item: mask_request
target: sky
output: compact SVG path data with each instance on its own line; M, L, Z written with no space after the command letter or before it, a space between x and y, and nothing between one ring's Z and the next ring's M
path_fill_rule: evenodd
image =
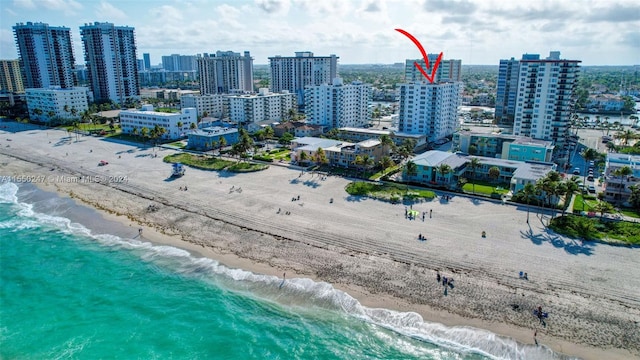
M0 59L14 59L18 57L12 27L19 22L41 22L70 28L74 44L76 63L84 63L79 27L87 23L106 22L134 27L137 43L137 58L149 52L152 64L160 64L161 56L173 54L190 55L220 51L250 52L256 64L268 64L268 56L294 56L295 51L310 51L319 56L338 55L340 64L389 64L422 57L419 50L409 39L394 29L401 28L419 39L427 53L444 53L444 59L461 59L463 64L498 65L500 59L520 58L523 53L537 53L546 58L551 50L559 50L563 59L581 60L583 65L640 65L640 0L339 0L24 0L0 0Z

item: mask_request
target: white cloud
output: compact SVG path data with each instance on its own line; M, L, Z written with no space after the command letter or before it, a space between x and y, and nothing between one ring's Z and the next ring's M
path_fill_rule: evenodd
M36 6L32 0L14 0L13 3L15 7L17 7L27 9L34 9L37 7Z
M261 9L266 12L270 14L285 15L288 13L290 6L290 0L255 0L255 4Z
M113 5L105 1L101 1L100 4L95 7L95 16L99 17L100 21L112 22L117 21L122 21L128 19L128 17L126 13ZM144 14L139 14L140 16L144 16Z

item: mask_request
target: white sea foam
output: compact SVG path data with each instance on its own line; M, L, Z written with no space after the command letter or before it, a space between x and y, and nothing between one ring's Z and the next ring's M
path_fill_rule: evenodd
M66 218L34 212L32 205L18 202L16 195L18 188L13 183L0 184L0 202L17 204L20 220L14 219L0 223L0 227L39 226L45 225L54 227L61 231L90 238L107 247L132 251L143 260L171 270L179 274L214 282L233 290L240 291L287 306L327 309L340 312L411 338L435 344L439 346L463 353L474 353L496 359L557 359L565 357L544 346L536 346L521 344L511 338L500 336L485 330L469 327L448 327L438 323L425 322L419 314L412 312L401 312L385 309L368 308L361 305L355 298L325 282L317 282L307 278L282 279L274 276L256 274L245 270L229 268L212 259L197 257L182 249L105 234L92 234L89 229Z

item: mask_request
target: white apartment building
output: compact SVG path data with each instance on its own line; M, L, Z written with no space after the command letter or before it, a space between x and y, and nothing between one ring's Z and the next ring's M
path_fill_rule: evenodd
M83 112L88 110L89 94L88 88L84 87L63 88L57 87L51 87L49 88L32 88L26 89L26 99L30 119L43 122L58 122L62 123L74 121L80 119Z
M457 111L461 103L462 82L428 83L422 82L420 83L411 83L399 84L400 96L398 131L402 133L426 135L428 141L434 141L453 134L457 125Z
M362 127L371 120L371 111L369 107L372 100L372 85L355 82L345 85L341 78L335 78L332 84L325 84L306 87L304 95L305 103L305 111L308 123L323 126L327 131L333 128L350 127Z
M96 22L92 24L86 24L80 27L85 56L85 62L88 73L89 84L97 101L110 100L122 105L128 100L140 100L140 93L138 79L136 47L134 28L126 26L116 26L111 23L102 23Z
M181 96L180 100L181 104L181 108L196 108L198 116L208 117L221 118L228 112L227 96L222 94L216 94L196 95L190 94Z
M253 92L253 59L250 55L250 51L245 51L243 55L229 51L225 52L217 51L216 54L205 54L196 58L197 68L199 73L200 91L201 95L238 92Z
M407 59L405 62L405 83L428 81L416 67L414 63L417 62L425 71L431 77L431 71L437 60L439 54L428 54L427 56L429 60L429 67L426 66L424 59ZM442 59L434 77L434 83L445 82L450 82L461 81L461 77L462 69L461 60L456 60L450 59L448 60Z
M553 141L556 151L554 155L559 163L567 161L569 155L568 148L569 124L575 102L573 94L577 84L580 60L560 60L560 52L552 51L547 59L541 60L537 54L525 54L520 62L519 76L513 134L531 137L536 139Z
M227 97L229 102L229 117L232 122L247 124L269 121L277 122L282 120L295 105L295 95L286 91L279 93L270 93L267 88L260 88L258 94L236 95L231 95Z
M153 105L143 105L140 110L126 110L120 112L120 122L123 134L133 134L135 129L137 134L141 134L142 128L146 128L150 132L156 125L164 128L166 131L162 138L172 140L183 138L190 131L192 123L197 125L197 114L195 108L183 108L180 113L172 113L158 112L154 111ZM181 127L177 126L180 122Z
M270 65L270 90L273 92L280 92L284 90L294 93L297 97L297 104L300 105L304 104L304 95L305 87L311 85L315 86L325 84L330 84L334 78L338 77L338 70L337 65L339 57L335 55L325 56L315 56L311 51L305 51L301 52L295 52L295 57L283 57L279 55L273 57L269 57Z

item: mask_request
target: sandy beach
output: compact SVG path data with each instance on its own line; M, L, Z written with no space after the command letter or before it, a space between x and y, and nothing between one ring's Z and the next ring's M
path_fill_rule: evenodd
M536 328L538 342L562 353L588 359L621 359L640 358L640 269L637 265L640 248L581 242L554 234L543 226L550 216L531 211L529 225L525 206L506 205L453 194L450 201L439 199L411 205L414 210L426 213L425 219L406 220L404 206L348 195L343 189L351 180L333 176L326 177L274 165L262 172L243 174L188 169L185 177L169 180L170 166L161 160L173 150L147 148L90 137L71 137L65 132L2 121L0 128L0 174L36 183L37 187L76 199L77 203L98 209L106 219L118 221L131 229L131 238L143 227L143 239L180 247L217 260L229 266L277 276L306 277L330 283L357 298L363 305L419 313L428 321L482 328L532 344ZM445 295L442 284L436 282L436 273L455 279L455 287ZM550 315L544 328L531 311L539 306ZM519 278L519 271L527 272L528 280ZM98 167L100 159L110 164ZM428 238L418 242L418 233ZM487 232L487 238L480 237L483 230Z

